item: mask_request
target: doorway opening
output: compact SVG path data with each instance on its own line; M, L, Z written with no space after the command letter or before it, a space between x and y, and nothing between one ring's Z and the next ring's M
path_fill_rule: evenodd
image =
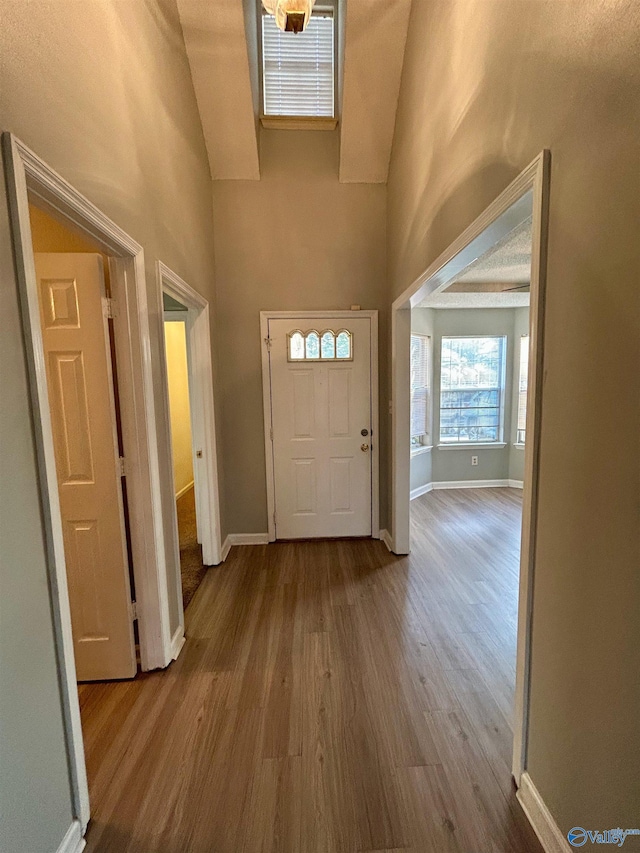
M113 301L107 256L89 239L76 234L32 203L29 212L49 403L55 458L77 678L79 682L132 678L136 675L138 638L130 522L113 310Z
M74 528L77 565L90 558L99 540L96 524L69 523L88 520L71 507L61 505L57 458L64 443L55 441L53 420L58 417L66 447L67 479L74 487L95 482L92 453L116 459L117 477L125 470L126 496L120 485L107 501L117 510L112 519L114 553L121 550L119 594L104 602L90 589L80 589L80 600L93 600L91 635L97 647L109 633L102 631L102 610L127 614L129 653L137 638L140 668L145 671L168 666L173 651L170 600L176 596L175 584L168 574L164 533L171 524L164 515L158 450L162 432L157 430L143 248L11 133L3 133L2 139L11 226L28 370L58 672L72 795L73 823L68 834L69 846L79 845L90 818L89 795L77 684L74 627L70 604L66 554L70 527ZM85 259L92 268L93 285L81 285L75 271L45 270L38 281L29 206L43 212L84 244L68 246L69 252L48 252L51 246L39 244L51 256ZM95 447L78 426L96 419L88 415L90 395L95 391L84 379L83 346L102 354L103 376L113 370L112 351L117 365L117 382L110 385L108 392L95 395L106 407L99 418L112 443L103 434ZM102 306L80 346L69 338L44 347L43 318L50 329L71 334L89 314L78 298L93 289ZM60 392L63 385L71 421L60 417L61 394L50 396L58 409L54 416L48 387L53 363ZM120 676L129 679L135 672L135 653L130 668ZM135 584L136 606L133 610L129 591ZM93 507L100 506L101 496L93 497ZM131 627L137 616L137 637Z
M218 565L222 560L218 490L218 478L213 389L210 318L208 301L165 265L158 261L157 268L158 295L161 306L163 358L162 367L166 391L164 412L166 421L167 457L170 461L173 500L171 507L177 599L180 603L176 617L181 627L173 639L173 655L177 656L184 641L184 611L202 582L208 566Z
M174 485L180 556L180 567L183 607L187 607L204 577L205 569L198 530L195 494L193 449L189 387L186 319L187 309L164 293L164 333L170 418Z
M512 686L513 776L518 787L526 774L527 751L530 627L533 577L542 387L543 323L550 153L545 150L392 305L392 551L408 554L412 537L433 525L432 536L439 536L434 526L443 521L460 526L462 547L495 548L500 560L508 552L503 578L496 579L509 590L513 635L505 641L515 647L515 680ZM482 542L483 527L492 517L500 533Z

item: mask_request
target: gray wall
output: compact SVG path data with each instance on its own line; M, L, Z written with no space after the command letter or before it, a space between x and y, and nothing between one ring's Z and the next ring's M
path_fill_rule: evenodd
M17 291L13 285L14 274L7 210L4 201L0 206L0 274L3 310L0 314L0 369L2 396L0 411L0 620L0 814L0 850L4 853L49 853L57 849L72 820L68 771L55 652L37 480L37 470ZM0 192L4 195L4 180L0 176Z
M544 147L552 151L540 477L540 511L534 537L536 561L533 597L529 773L563 832L582 822L594 827L637 826L640 780L636 755L640 754L640 679L638 673L640 638L640 484L638 474L640 327L638 133L640 122L639 4L635 0L566 2L481 0L437 0L412 4L388 189L390 300L405 290Z
M267 529L266 490L259 311L264 310L344 309L359 303L363 309L384 309L386 274L386 185L339 184L338 179L339 133L263 130L261 136L261 181L214 181L214 228L217 300L224 322L220 328L220 386L223 414L223 456L227 470L226 495L228 533L264 533ZM386 413L386 324L383 312L380 341L380 399ZM386 478L381 484L381 527L385 518ZM381 434L381 459L385 459L386 435Z
M213 302L213 263L211 189L208 162L174 0L153 2L29 3L27 14L23 0L0 0L0 129L12 131L144 246L152 332L152 356L156 389L160 389L159 359L160 305L156 301L155 261L158 257ZM0 602L0 768L0 850L4 853L49 853L57 849L71 821L69 782L65 757L47 581L13 262L4 191L0 214L0 261L2 300L2 408L0 462L2 472ZM166 500L171 502L168 459L162 458L162 475Z
M411 311L412 331L430 335L432 339L433 358L432 431L433 449L428 453L419 453L411 457L411 490L430 483L471 480L522 479L524 452L514 448L517 406L516 396L520 334L527 333L529 308L471 309L430 309L418 308ZM441 342L443 336L476 335L503 335L507 337L503 440L506 444L506 448L467 448L463 447L439 448L439 415ZM471 466L471 455L478 456L478 466Z

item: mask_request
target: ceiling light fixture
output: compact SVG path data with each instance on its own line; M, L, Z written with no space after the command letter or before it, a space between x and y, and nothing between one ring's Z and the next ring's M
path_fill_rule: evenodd
M269 14L274 16L278 28L283 31L296 33L301 32L306 28L315 2L315 0L261 0L265 9Z

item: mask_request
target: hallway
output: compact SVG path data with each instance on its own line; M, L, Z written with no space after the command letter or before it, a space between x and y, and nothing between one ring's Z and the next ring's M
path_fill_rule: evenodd
M510 772L520 505L520 494L512 489L433 492L412 503L414 550L409 558L394 557L379 541L324 541L234 548L225 566L209 570L187 612L187 643L179 659L165 672L140 675L135 681L81 686L80 693L93 814L87 837L88 851L107 853L219 853L411 850L415 853L536 853L541 849L515 798Z

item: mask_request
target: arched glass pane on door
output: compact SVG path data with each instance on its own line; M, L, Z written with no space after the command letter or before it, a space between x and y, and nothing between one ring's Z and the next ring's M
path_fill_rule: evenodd
M323 332L321 342L321 355L322 359L335 359L335 338L333 332L328 330Z
M304 332L297 328L287 334L287 356L289 361L326 361L349 360L353 359L352 336L348 330L344 329L337 331L326 329L320 333L314 329Z
M351 359L351 336L349 332L344 330L337 335L336 344L336 357L339 359Z
M320 359L320 339L319 334L315 331L310 331L306 337L306 359Z
M304 360L305 356L305 347L303 334L299 331L295 331L289 335L289 360Z

